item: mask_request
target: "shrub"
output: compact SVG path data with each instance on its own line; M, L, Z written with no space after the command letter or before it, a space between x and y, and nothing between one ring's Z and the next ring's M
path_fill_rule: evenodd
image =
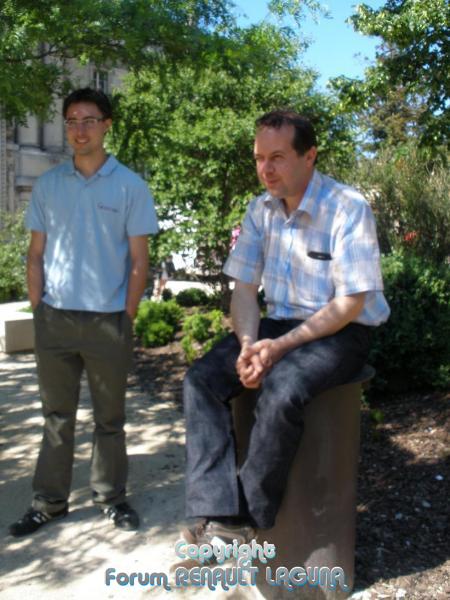
M146 328L142 335L142 344L146 347L154 347L163 346L169 343L174 337L175 330L172 326L161 320L148 323Z
M213 310L207 313L197 313L186 318L183 325L183 331L184 335L181 341L181 344L184 351L187 362L190 363L197 358L209 351L213 346L227 335L228 331L224 326L223 321L223 312L219 310Z
M173 293L170 289L166 288L165 288L162 293L162 300L165 301L165 302L170 300L173 299Z
M175 301L171 300L164 302L154 302L148 300L140 302L135 323L135 330L136 334L141 340L143 345L147 347L152 347L165 345L173 339L178 326L183 314L182 310Z
M436 158L431 160L425 151L418 148L415 139L412 144L396 148L387 148L374 158L362 160L355 176L356 184L371 202L377 221L378 234L382 251L386 253L407 248L410 252L428 259L436 264L441 264L450 254L450 179L448 175L448 167L442 159Z
M396 252L383 258L382 263L386 297L391 309L391 316L388 322L376 330L370 360L377 370L377 377L373 387L373 391L385 389L395 392L427 388L447 388L450 384L450 272L446 264L439 267L411 254L403 252Z
M3 225L0 228L0 302L7 302L24 299L27 293L26 288L26 259L28 243L28 236L23 223L23 213L14 213L16 214L3 213L0 217L0 221Z
M188 288L183 290L176 295L176 301L180 306L187 307L200 306L204 306L208 304L208 296L203 290L196 288Z

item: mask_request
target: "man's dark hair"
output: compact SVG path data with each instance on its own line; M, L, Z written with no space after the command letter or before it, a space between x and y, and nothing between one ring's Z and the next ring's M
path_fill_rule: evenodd
M102 114L103 118L108 119L112 119L112 105L107 95L100 90L92 89L93 88L85 88L74 90L70 95L65 98L63 105L63 117L65 118L70 105L75 103L86 102L92 103L96 105Z
M303 116L292 110L279 109L266 113L256 120L256 128L259 129L266 127L278 129L286 125L292 125L295 130L292 146L299 155L303 155L312 147L317 145L315 130L311 122L307 117Z

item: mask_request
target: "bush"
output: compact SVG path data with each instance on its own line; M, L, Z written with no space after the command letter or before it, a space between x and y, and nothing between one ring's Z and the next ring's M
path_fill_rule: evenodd
M450 386L450 272L446 264L439 267L408 253L397 252L382 258L382 263L386 297L391 309L391 316L388 322L376 330L370 360L377 371L377 377L373 387L373 391L385 389L396 392L427 388L443 389Z
M181 341L181 344L184 351L187 362L190 363L194 360L207 352L217 343L227 335L228 331L224 326L223 321L223 312L219 310L213 310L207 313L197 313L186 318L183 325L183 331L184 335Z
M173 299L173 293L170 289L166 288L165 288L162 293L162 300L166 302L172 299Z
M441 264L450 254L450 179L448 175L448 167L441 158L431 160L424 151L412 144L393 149L387 148L374 158L363 160L355 174L356 184L371 202L377 221L378 234L382 251L387 254L397 250L407 249L412 253L428 259L436 264Z
M9 302L23 299L27 296L26 279L26 259L28 243L28 235L23 222L24 213L14 213L16 214L3 213L0 217L0 221L3 225L0 228L0 302Z
M187 307L200 306L204 306L208 304L208 296L203 290L196 288L188 288L183 290L176 295L176 301L180 306Z
M173 340L183 314L182 310L175 301L171 300L164 302L154 302L147 300L140 303L137 314L135 324L135 330L136 334L141 340L142 344L146 347L162 346Z
M175 331L174 327L163 321L159 320L157 321L148 323L147 327L143 333L141 338L143 346L148 347L157 347L166 345L173 340Z

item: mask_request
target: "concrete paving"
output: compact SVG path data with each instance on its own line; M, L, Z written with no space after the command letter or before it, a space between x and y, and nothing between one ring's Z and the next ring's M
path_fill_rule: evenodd
M83 383L78 418L70 513L64 520L46 525L30 537L15 539L8 535L7 526L20 517L29 506L31 497L31 480L40 441L42 422L34 357L32 353L0 354L0 528L2 539L0 554L0 597L4 600L106 599L158 597L239 598L258 597L256 590L239 586L228 592L218 590L212 592L205 588L176 588L166 592L162 587L105 585L105 573L108 568L115 568L117 572L168 573L170 565L177 559L174 550L179 530L183 525L184 425L181 407L169 398L158 402L134 387L128 389L128 406L127 442L130 461L129 499L142 518L139 532L126 533L117 530L91 505L89 485L89 465L91 449L92 417L87 386Z

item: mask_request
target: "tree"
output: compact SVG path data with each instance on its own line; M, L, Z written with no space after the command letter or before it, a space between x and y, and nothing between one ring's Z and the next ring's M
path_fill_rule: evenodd
M403 106L421 107L414 133L419 138L422 145L436 147L449 142L450 126L449 102L450 72L448 60L450 45L448 33L450 21L450 7L447 0L388 0L383 6L375 10L363 4L357 7L357 12L350 19L356 30L364 34L379 36L383 42L378 48L375 64L367 69L364 81L340 78L334 82L334 87L340 90L341 96L349 106L367 109L381 99L393 100L389 96L395 90L400 91L406 96Z
M276 107L290 106L311 117L317 127L321 140L321 164L332 164L331 156L338 156L341 169L353 158L353 145L346 120L335 112L335 106L330 98L314 90L315 74L296 65L297 49L292 39L282 30L273 25L261 24L235 33L235 44L232 60L229 53L214 57L211 64L196 72L192 66L181 67L176 77L164 77L159 70L148 69L132 76L118 98L120 117L114 128L113 147L120 158L148 177L155 195L159 216L165 229L156 242L161 256L176 251L195 250L202 271L225 284L226 279L221 275L221 268L229 251L231 231L242 219L249 198L259 192L252 153L255 119L263 113Z
M73 58L83 62L91 62L97 65L125 65L132 69L140 69L144 64L157 63L163 55L166 66L168 60L193 60L200 57L220 40L220 34L233 23L229 10L228 0L173 0L169 3L164 0L26 0L0 0L0 102L4 118L24 121L28 112L46 116L53 97L67 92L69 74L66 60Z

